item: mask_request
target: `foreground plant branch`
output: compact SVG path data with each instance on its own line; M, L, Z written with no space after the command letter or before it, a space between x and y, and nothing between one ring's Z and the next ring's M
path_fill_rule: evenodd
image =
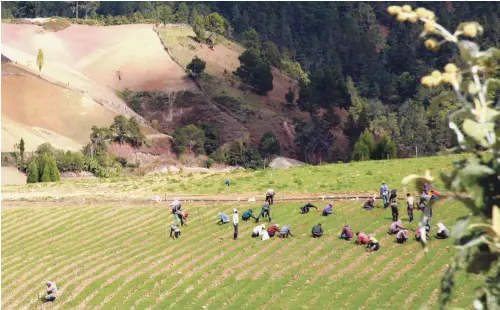
M450 63L445 66L443 72L435 70L429 75L422 77L421 84L430 87L448 85L452 87L462 107L448 115L449 127L455 132L459 148L474 155L469 158L453 163L454 168L451 172L440 174L447 190L454 193L447 198L460 201L470 209L470 215L457 220L452 232L457 254L443 275L441 283L441 308L443 309L450 300L454 287L454 279L457 272L462 270L481 277L483 281L477 292L472 306L476 309L500 309L500 207L500 138L499 121L500 111L498 106L492 106L500 89L500 80L496 78L500 57L500 50L492 48L482 52L477 44L463 37L474 38L483 34L483 27L475 22L461 23L453 33L436 22L435 14L424 8L413 9L408 5L401 6L390 6L387 11L400 22L423 23L425 28L420 37L426 38L425 47L432 51L437 51L444 44L453 44L457 46L462 60L466 67L460 69L456 64ZM433 179L428 173L424 176L410 175L402 181L404 186L413 183L420 191L425 183L431 183ZM424 236L424 224L426 220L425 216L418 224ZM422 243L426 250L426 239Z

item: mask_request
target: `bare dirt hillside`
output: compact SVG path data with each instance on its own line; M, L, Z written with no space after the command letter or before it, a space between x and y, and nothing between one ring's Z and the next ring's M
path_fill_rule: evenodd
M19 171L17 168L13 167L1 167L1 185L15 185L26 184L27 178L26 180L26 175Z

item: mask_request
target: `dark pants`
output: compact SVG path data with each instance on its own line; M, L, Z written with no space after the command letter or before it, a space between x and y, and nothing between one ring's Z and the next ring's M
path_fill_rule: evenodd
M230 222L226 221L228 222L223 222L222 218L217 224L221 225L223 224L227 224Z
M174 233L175 238L179 238L181 236L181 232L179 231Z
M259 215L256 220L257 223L259 221L261 217L266 218L264 217L268 217L269 222L271 222L271 216L270 209L262 209Z
M393 222L398 220L399 212L398 213L398 208L396 207L391 207L392 213Z
M309 208L307 207L303 207L305 206L301 207L302 214L309 213Z
M243 222L244 221L248 221L251 217L242 217Z
M389 199L387 198L390 198L386 195L382 195L382 197L384 208L387 208L389 204Z
M273 201L274 197L273 195L266 195L266 203L270 204L268 205L273 205Z
M340 238L345 240L349 240L352 238L350 238L344 233L342 234L341 234Z
M56 297L52 296L47 296L49 295L45 296L45 301L50 302L51 302L55 301Z
M318 238L322 236L322 234L316 234L314 233L312 234L313 238Z
M324 216L328 216L332 214L333 213L329 213L325 211L323 211L322 215Z
M379 243L373 243L375 244L371 244L370 247L372 251L378 251L380 247Z
M436 235L438 239L447 239L448 237L446 234L442 233L437 233L437 235Z
M400 243L401 244L406 242L407 240L407 238L396 238L397 243Z
M233 235L234 240L237 240L238 238L238 224L233 224L234 228L234 237Z
M289 234L289 233L284 234L280 233L280 237L283 238L288 238Z
M269 237L274 237L275 233L275 232L270 233L268 230L268 233Z
M409 222L412 222L414 218L413 217L413 208L409 207L408 206L407 211L409 219Z

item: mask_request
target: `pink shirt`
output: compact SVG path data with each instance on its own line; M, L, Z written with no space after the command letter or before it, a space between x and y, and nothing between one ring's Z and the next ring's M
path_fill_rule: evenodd
M362 233L359 233L357 237L358 237L358 243L363 244L368 244L369 242L369 238L366 234Z

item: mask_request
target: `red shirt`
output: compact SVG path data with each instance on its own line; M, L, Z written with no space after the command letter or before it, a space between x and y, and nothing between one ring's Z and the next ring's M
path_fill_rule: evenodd
M268 234L271 236L272 236L277 232L279 232L279 230L278 226L277 226L273 224L273 225L270 226L267 230Z
M358 236L358 243L363 244L368 244L370 240L369 241L369 237L365 234L363 233L359 233Z

